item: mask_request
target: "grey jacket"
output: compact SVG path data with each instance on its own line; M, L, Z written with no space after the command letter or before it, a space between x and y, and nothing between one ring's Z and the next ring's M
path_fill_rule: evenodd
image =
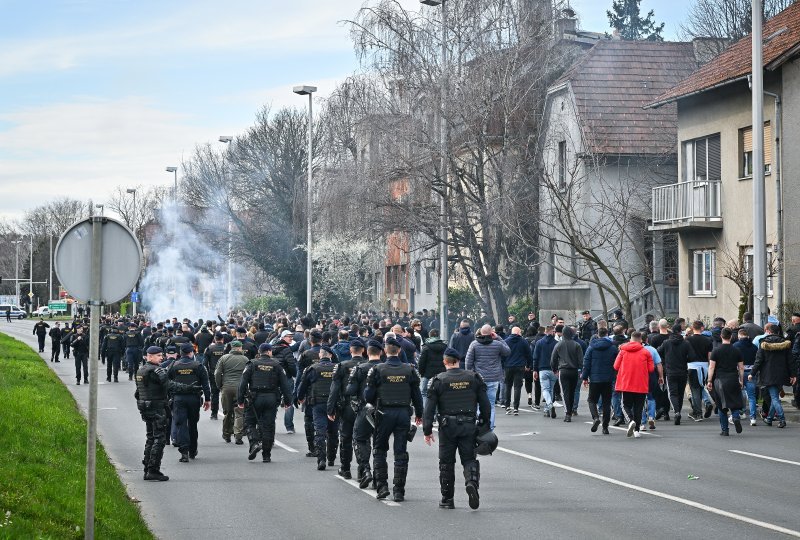
M217 387L221 389L226 386L238 389L242 374L249 360L244 354L236 353L230 353L221 357L217 364L214 376Z
M487 383L494 382L498 382L503 379L502 360L510 355L510 348L504 341L498 338L494 340L489 336L478 335L475 339L469 346L466 354L465 365L466 369L475 371L482 376Z

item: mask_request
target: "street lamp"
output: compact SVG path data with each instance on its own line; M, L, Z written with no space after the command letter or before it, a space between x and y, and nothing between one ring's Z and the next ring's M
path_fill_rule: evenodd
M174 173L174 183L173 198L177 206L177 167L175 166L169 166L165 168L167 173L168 172Z
M447 5L444 0L420 0L421 3L430 6L442 6L442 23L441 46L442 63L441 86L441 93L440 144L441 174L443 182L442 194L440 202L441 224L440 265L441 269L440 276L439 308L440 326L440 336L447 336L448 308L448 256L446 210L446 192L449 181L447 154L447 132L446 105L448 64L447 45Z
M20 303L19 270L19 245L23 240L12 241L12 243L15 244L16 257L15 268L15 291L16 299L15 303L18 304Z
M103 216L104 206L104 204L96 204L95 206L98 210L99 208L99 215L102 216Z
M133 206L131 218L131 222L133 231L135 237L137 236L136 213L136 188L130 188L126 190L127 194L133 194ZM132 315L136 317L137 311L137 302L133 299L135 299L137 295L138 283L138 273L136 282L132 295Z
M227 262L227 295L226 302L228 311L230 311L232 307L232 231L233 225L231 217L229 215L228 224L228 244L227 248L228 253ZM226 144L230 144L234 140L232 136L223 135L219 137L219 142Z
M293 87L293 92L299 95L308 95L308 140L307 163L308 174L307 189L307 278L306 313L311 315L312 311L312 244L312 191L313 169L312 165L313 147L313 93L317 91L317 86L302 85Z

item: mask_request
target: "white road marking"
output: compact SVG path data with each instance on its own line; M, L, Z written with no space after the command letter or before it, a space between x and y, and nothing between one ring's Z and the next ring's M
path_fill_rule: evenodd
M644 435L654 436L660 438L662 438L662 436L651 432L647 430L640 430L640 433ZM608 425L609 429L613 429L627 432L627 428L626 428ZM594 422L585 422L585 424L590 425Z
M366 489L361 489L357 481L352 479L346 479L342 477L337 474L335 477L354 487L360 491L375 499L375 494L373 491ZM402 506L400 503L386 499L376 499L388 506L397 507Z
M780 533L795 537L800 538L800 531L790 529L773 524L753 519L749 517L730 512L690 500L629 483L573 467L498 446L497 451L502 452L535 462L564 470L625 488L681 504L700 510Z
M528 432L524 433L512 434L508 435L511 437L520 437L537 435L539 433L537 432Z
M743 451L735 450L729 450L730 452L740 454L772 461L793 465L800 466L800 462L793 461L757 454Z
M277 446L289 452L294 453L298 453L298 450L295 449L275 439L274 442L275 446Z
M105 407L103 408L98 409L100 410L118 410L118 408L116 407Z

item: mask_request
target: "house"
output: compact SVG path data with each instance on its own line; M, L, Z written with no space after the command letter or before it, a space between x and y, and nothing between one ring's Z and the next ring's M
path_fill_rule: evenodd
M678 132L679 179L675 184L652 189L652 230L678 233L680 311L684 316L694 318L734 318L751 304L753 226L752 195L752 98L748 78L751 73L751 39L746 37L730 46L716 58L661 95L649 105L651 111L677 106ZM768 305L774 313L782 299L800 300L800 230L792 226L800 216L795 176L800 169L800 156L792 152L782 154L782 147L793 148L800 139L800 68L796 62L800 54L800 4L794 4L764 24L764 140L768 262ZM779 208L787 225L779 237Z
M600 40L548 89L540 142L541 191L540 204L542 265L538 285L540 320L547 320L553 312L571 321L585 309L600 317L619 307L639 326L649 313L657 317L677 314L677 258L668 233L648 234L650 187L675 182L678 175L676 147L677 133L677 111L674 105L648 110L642 108L697 69L694 43Z

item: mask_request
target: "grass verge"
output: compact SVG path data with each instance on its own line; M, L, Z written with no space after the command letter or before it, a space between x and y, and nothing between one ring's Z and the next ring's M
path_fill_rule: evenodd
M79 411L73 397L56 376L29 346L5 335L0 334L0 452L0 538L83 538L86 438L87 422ZM102 538L153 539L153 535L148 529L137 507L129 498L102 446L98 444L97 461L95 537Z

